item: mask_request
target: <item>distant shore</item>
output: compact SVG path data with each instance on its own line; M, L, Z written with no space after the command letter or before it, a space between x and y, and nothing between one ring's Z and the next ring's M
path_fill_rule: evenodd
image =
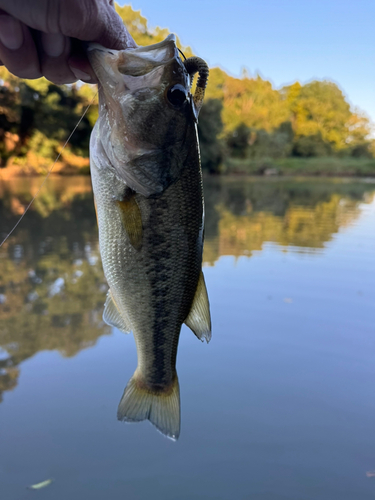
M246 175L257 176L298 176L343 177L375 177L375 159L362 158L314 157L312 158L292 158L274 159L266 158L254 160L227 158L221 167L219 175L231 175L242 176ZM15 178L45 176L53 164L46 163L37 167L14 164L0 169L0 179L5 180ZM57 162L52 171L51 175L60 176L89 175L89 158L83 158L79 165L66 162Z
M301 176L352 177L375 177L375 159L358 158L316 157L310 158L290 158L276 159L244 160L231 158L227 159L223 166L222 170L223 174L279 176Z
M23 178L42 177L46 175L52 166L53 162L49 163L45 163L37 167L33 166L17 165L11 165L0 169L0 180L6 180L16 178ZM51 173L54 176L75 176L90 175L89 158L83 158L82 166L72 165L71 163L61 162L56 162Z

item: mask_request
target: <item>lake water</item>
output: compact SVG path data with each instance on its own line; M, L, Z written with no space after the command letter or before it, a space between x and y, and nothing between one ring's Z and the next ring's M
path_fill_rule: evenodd
M374 500L375 488L375 184L357 181L290 179L206 179L206 237L204 269L211 305L214 333L210 345L200 343L186 326L182 329L177 364L181 393L181 437L176 443L165 438L148 422L126 424L116 421L117 406L127 382L136 367L135 339L103 324L101 316L107 288L101 267L92 195L89 178L52 178L0 253L0 498L6 500L37 498L58 500L107 499L148 500ZM41 182L37 178L0 183L0 236L5 236ZM54 483L35 492L26 487L54 477Z

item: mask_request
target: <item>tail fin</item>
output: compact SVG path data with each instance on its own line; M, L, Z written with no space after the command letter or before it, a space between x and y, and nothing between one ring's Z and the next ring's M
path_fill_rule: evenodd
M142 387L137 383L136 376L133 375L126 387L118 408L117 416L119 420L129 422L138 422L147 419L163 434L173 440L177 440L180 432L180 406L179 385L177 375L169 392L153 392L146 388Z

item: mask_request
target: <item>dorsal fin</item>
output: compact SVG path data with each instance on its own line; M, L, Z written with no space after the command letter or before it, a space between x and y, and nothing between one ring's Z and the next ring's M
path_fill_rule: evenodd
M107 296L104 309L103 315L103 319L108 325L116 328L120 330L124 333L128 333L131 331L131 327L127 320L126 320L121 316L115 303L112 296L111 290L109 290Z
M135 199L134 192L129 196L128 196L123 200L116 202L119 208L124 228L129 238L130 242L134 249L140 250L142 243L142 236L143 232L141 211Z
M207 343L211 340L211 321L209 303L203 272L201 271L196 291L191 309L185 321L185 323L200 340L206 339Z

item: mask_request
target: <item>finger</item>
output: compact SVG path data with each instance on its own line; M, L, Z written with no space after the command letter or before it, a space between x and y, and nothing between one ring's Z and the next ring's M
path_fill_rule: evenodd
M68 60L68 63L72 71L76 78L87 83L98 83L97 77L90 64L87 57L86 52L81 43L77 40L71 38L73 48L71 51L71 55ZM81 48L77 48L78 45Z
M101 44L106 47L120 50L128 48L135 48L137 45L126 28L122 20L115 10L113 4L102 4L106 6L103 13L99 17L98 22L99 20L98 35L90 40Z
M90 8L85 10L80 17L82 21L80 26L72 22L70 17L65 16L61 20L60 27L63 33L72 37L77 38L83 41L96 42L106 47L119 50L132 47L136 47L136 45L113 6L108 0L93 0L90 3ZM79 3L77 5L84 5Z
M70 39L58 33L54 34L41 33L40 36L40 49L39 47L41 70L42 74L49 80L58 85L62 84L73 83L78 79L74 74L68 64L68 58L70 54L71 46Z
M70 67L77 80L80 80L86 83L95 84L99 82L88 60L84 59L80 60L76 58L71 58L69 61Z
M55 33L62 32L59 28L59 23L61 16L70 18L71 22L75 19L78 12L83 12L85 8L83 4L97 0L0 0L0 11L8 14L26 25L30 28L39 32ZM78 5L78 10L74 7Z
M5 14L0 14L0 59L10 72L19 77L31 79L39 78L41 75L39 60L37 51L34 40L28 27L13 17Z
M92 0L88 1L66 0L62 2L54 1L10 0L0 0L0 8L4 10L32 28L43 32L58 33L85 41L92 41L97 42L109 48L123 49L137 46L116 11L112 0Z

